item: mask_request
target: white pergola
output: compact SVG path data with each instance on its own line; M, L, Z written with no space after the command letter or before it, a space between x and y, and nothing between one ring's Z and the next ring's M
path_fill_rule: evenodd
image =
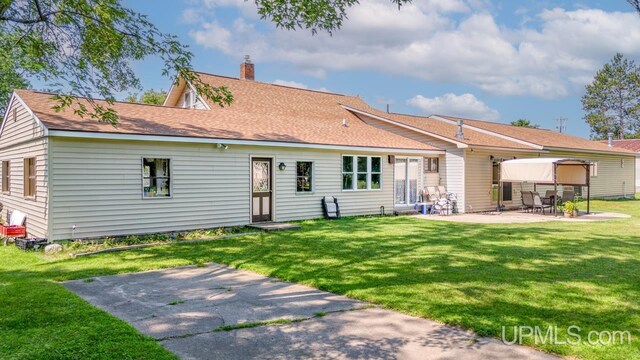
M557 195L557 185L578 186L587 186L587 214L590 210L590 163L584 160L564 158L531 158L525 159L504 160L500 164L500 189L499 200L500 202L503 182L533 183L535 188L536 185L553 185ZM554 200L554 212L556 212L556 203Z

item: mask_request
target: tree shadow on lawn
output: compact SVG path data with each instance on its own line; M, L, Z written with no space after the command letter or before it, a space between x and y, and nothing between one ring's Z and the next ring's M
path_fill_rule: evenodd
M300 231L289 231L197 244L179 244L38 265L13 276L28 276L31 271L41 276L61 280L210 262L219 262L365 300L409 313L471 328L483 335L500 336L500 325L556 325L563 328L574 324L586 330L629 330L638 339L640 319L637 300L640 296L640 235L606 233L611 225L589 225L594 231L584 232L581 224L526 224L507 226L430 222L408 218L367 218L324 222L307 222ZM587 354L592 350L551 346L552 351L570 354L575 352ZM640 353L636 339L631 347Z

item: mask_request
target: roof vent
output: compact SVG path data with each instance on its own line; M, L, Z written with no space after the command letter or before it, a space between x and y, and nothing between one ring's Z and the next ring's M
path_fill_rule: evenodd
M245 55L244 57L244 61L240 66L240 79L243 80L254 80L255 78L254 64L252 63L250 59L250 55Z
M613 139L612 141L613 134L612 132L608 132L607 134L608 138L608 147L613 147Z
M463 128L463 120L461 119L459 119L457 123L457 129L456 138L460 139L464 139Z

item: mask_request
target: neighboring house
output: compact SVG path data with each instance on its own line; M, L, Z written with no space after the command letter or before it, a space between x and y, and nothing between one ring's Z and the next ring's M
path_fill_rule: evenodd
M544 130L516 129L510 126L466 120L462 126L457 126L457 119L441 116L417 117L379 112L357 97L287 87L253 81L253 64L243 63L240 79L204 74L200 78L215 86L226 85L235 96L232 106L222 108L203 99L185 82L172 86L163 107L119 102L113 105L121 118L118 127L75 115L72 108L56 113L51 94L17 89L12 96L0 130L0 153L2 184L0 199L7 211L20 210L27 214L27 228L30 235L57 240L86 237L172 231L322 217L321 197L329 195L338 197L343 215L390 213L397 208L410 207L418 201L421 189L428 185L443 185L458 195L460 212L495 209L494 163L501 159L530 156L566 156L587 159L597 164L592 195L597 196L624 196L625 190L622 182L633 182L633 154L590 141ZM515 184L510 193L514 207L520 202Z
M635 192L640 194L640 139L624 139L622 140L612 140L611 144L613 148L624 149L635 152L636 153L635 180ZM604 139L603 143L607 143L608 141Z

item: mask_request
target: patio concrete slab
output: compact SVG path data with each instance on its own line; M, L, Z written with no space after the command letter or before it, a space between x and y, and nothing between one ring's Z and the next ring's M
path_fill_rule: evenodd
M579 217L565 218L561 212L556 216L552 214L537 214L521 211L505 211L503 212L495 212L475 213L455 214L446 216L440 215L415 215L415 217L432 220L467 223L498 224L523 223L535 223L552 221L573 222L583 222L602 221L629 218L630 216L625 214L606 212L592 212L588 214L581 212Z
M494 339L478 338L472 333L427 320L369 306L365 303L304 286L280 281L248 272L235 270L222 265L212 264L205 267L189 267L112 276L66 282L65 286L96 306L128 322L144 334L155 338L168 349L184 359L206 359L215 358L234 359L257 358L275 359L294 358L319 358L488 359L556 359L552 356L524 347L506 345ZM265 325L228 331L212 331L222 326L263 321L275 319L296 319L300 321L284 325Z

